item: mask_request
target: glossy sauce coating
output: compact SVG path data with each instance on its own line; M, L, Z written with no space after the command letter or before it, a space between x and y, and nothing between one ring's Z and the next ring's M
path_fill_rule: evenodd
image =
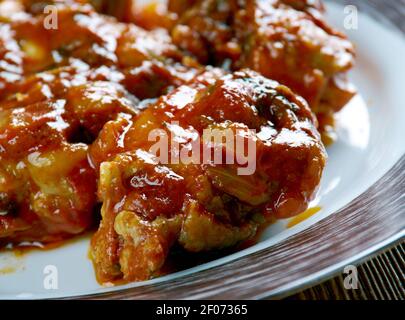
M242 68L250 68L269 78L286 85L305 98L317 116L320 125L319 129L326 141L330 140L334 125L333 114L341 109L357 93L354 87L347 79L347 71L353 66L355 53L353 44L341 33L332 28L325 22L323 5L320 1L270 0L244 0L240 1L204 0L189 1L171 0L169 5L179 16L171 32L175 44L190 54L194 55L201 63L229 67L234 70Z
M317 121L306 102L287 87L247 69L235 72L205 66L195 62L222 61L222 51L240 61L249 61L235 45L231 44L212 52L204 46L197 46L206 61L180 44L174 30L155 29L151 31L97 13L87 1L0 1L0 245L25 241L55 242L83 232L97 222L101 204L101 223L91 242L91 255L100 282L145 280L159 274L173 245L181 246L185 251L198 252L227 248L254 236L260 226L276 218L286 218L304 211L316 191L326 160L326 154L317 129ZM196 144L202 149L211 143L195 138L202 135L205 129L230 130L232 137L241 136L243 141L254 141L256 169L252 175L238 176L235 164L195 163L160 163L150 151L154 143L148 136L154 128L173 136L181 148ZM43 7L50 2L57 6L59 27L55 30L44 28ZM221 47L228 34L213 30ZM235 150L221 145L223 155L237 155ZM316 6L302 9L305 13L320 9Z
M91 158L96 167L100 166L99 197L103 201L101 226L92 240L92 256L100 282L107 282L122 279L126 281L143 280L157 274L164 263L171 246L176 242L187 251L198 252L229 247L253 236L260 225L274 217L285 218L299 213L305 210L319 183L326 157L325 151L315 126L316 122L304 100L296 96L286 87L250 71L243 71L225 76L213 69L196 78L194 82L178 88L168 95L162 97L139 115L122 117L106 124L90 151ZM152 129L159 129L173 136L183 147L193 143L194 133L202 133L204 129L213 127L224 130L231 128L234 134L240 134L236 129L244 130L246 137L254 141L257 167L253 175L237 175L236 164L197 163L161 164L151 150L154 141L147 138ZM225 146L225 153L234 152ZM202 148L205 141L198 141Z
M97 171L88 160L88 148L104 125L121 113L136 114L142 109L141 100L157 98L171 88L191 80L198 71L179 63L183 59L164 31L149 33L137 27L120 23L111 18L99 15L87 5L75 2L56 3L58 7L58 30L46 29L40 1L1 1L0 35L0 243L31 241L53 242L82 232L92 226L95 221L98 200L96 196L97 182Z

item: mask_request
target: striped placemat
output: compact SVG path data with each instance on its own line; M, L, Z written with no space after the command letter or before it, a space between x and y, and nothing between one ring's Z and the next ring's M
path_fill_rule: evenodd
M338 276L321 284L308 289L287 298L295 300L405 300L405 241L398 245L367 261L357 267L358 275L358 289L345 289L344 284L344 274Z

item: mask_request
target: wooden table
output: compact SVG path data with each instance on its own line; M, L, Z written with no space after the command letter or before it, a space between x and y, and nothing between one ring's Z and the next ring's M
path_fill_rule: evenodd
M398 245L367 261L357 267L358 273L358 290L351 289L347 290L344 286L344 280L345 274L342 274L332 279L287 298L295 300L405 300L405 241Z

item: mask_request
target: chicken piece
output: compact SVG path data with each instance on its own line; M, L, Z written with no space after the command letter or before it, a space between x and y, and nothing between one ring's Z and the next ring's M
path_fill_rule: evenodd
M119 23L113 18L96 13L90 5L82 4L78 1L69 1L65 3L57 1L22 1L24 10L18 14L11 10L4 12L4 22L0 21L0 94L7 91L9 85L21 80L28 75L47 70L65 66L70 66L84 63L93 68L102 67L114 67L119 70L141 67L145 61L168 64L193 62L184 57L172 43L168 32L162 29L149 32L132 24ZM44 6L50 3L57 7L57 24L56 29L45 26L49 18L43 11Z
M91 226L94 221L93 210L96 205L96 172L88 160L88 146L98 135L105 122L115 119L119 113L136 114L134 103L139 102L120 85L101 81L88 82L71 86L67 75L58 81L43 74L36 77L45 79L43 84L32 81L23 82L14 94L0 104L0 243L18 243L22 241L38 241L47 242L56 241L82 232ZM46 80L50 81L48 86Z
M118 4L107 0L104 1L91 1L100 11L114 15L123 21L131 21L151 29L162 26L171 30L173 42L187 54L193 56L202 64L219 66L236 70L243 68L250 68L259 72L269 78L283 83L305 98L318 118L319 130L323 135L325 141L329 141L333 137L334 113L340 110L357 92L347 79L347 71L352 67L354 59L354 48L345 36L328 25L324 19L324 7L322 1L270 0L233 0L229 1L215 0L179 0L168 1L169 12L159 13L162 9L160 5L146 8L138 13L136 0L120 0ZM170 22L164 22L162 15L169 17ZM174 13L176 17L171 17L170 12ZM156 32L163 32L160 27Z
M247 70L225 75L223 71L212 69L198 76L191 83L181 86L140 113L134 116L124 115L107 123L90 149L90 158L95 167L100 169L98 195L103 204L101 224L91 243L91 255L98 278L102 283L120 280L129 281L145 280L156 275L164 264L172 244L177 243L187 251L198 252L225 248L236 244L253 236L260 225L274 218L286 218L304 211L312 198L317 187L325 164L326 154L316 128L316 121L304 100L294 94L286 87ZM235 159L243 153L236 145L224 143L224 136L254 147L248 150L255 168L244 175L237 170L247 168L246 163L226 162L225 159ZM164 142L166 136L171 138L167 140L167 159L163 143L156 149L157 141ZM208 134L214 132L220 136L218 140ZM223 157L218 161L214 161L217 154Z
M23 1L0 1L0 31L0 177L0 246L9 242L34 241L50 242L59 240L84 231L94 223L93 209L98 205L96 197L97 173L87 155L89 146L97 137L104 124L120 115L135 116L156 98L189 81L203 70L189 65L171 42L166 31L147 32L135 26L119 23L112 18L98 14L84 1ZM58 30L44 28L44 8L45 4L55 4L58 10Z
M283 3L289 5L295 9L310 12L315 9L318 12L323 12L324 8L323 4L321 0L280 0L279 3ZM167 5L169 10L176 13L181 15L201 0L169 0ZM224 8L226 6L225 1L221 4ZM124 1L130 2L134 0L121 0ZM108 1L103 2L109 2Z
M47 242L60 240L70 235L77 234L89 227L92 221L92 212L96 199L95 173L87 161L87 146L83 144L70 144L65 140L71 125L64 119L65 113L65 100L55 100L7 110L0 110L1 117L0 132L0 196L2 200L0 210L0 243L4 244L9 242L18 243L24 241L38 241Z
M9 85L7 92L0 97L0 245L11 242L32 241L53 242L81 232L90 227L95 221L93 210L98 202L95 196L97 181L97 172L87 158L88 147L97 137L104 124L120 115L135 116L152 101L174 86L187 82L198 71L180 66L167 67L159 62L145 61L141 66L120 71L114 68L101 67L93 69L84 64L63 67L27 77L22 81ZM125 87L131 90L135 95L129 93Z
M148 1L122 0L90 0L89 2L93 5L98 12L113 16L119 20L119 21L133 23L147 30L151 30L159 28L170 29L174 24L178 16L173 11L168 8L166 1Z
M354 64L354 47L343 35L326 24L323 15L323 7L321 1L269 0L244 0L240 1L204 0L194 1L194 6L184 6L182 0L171 0L170 6L180 13L180 17L172 32L173 41L181 48L198 59L201 63L229 67L234 70L242 68L250 68L269 78L286 85L305 98L319 119L321 133L326 133L329 124L333 124L333 114L341 109L355 94L355 89L347 80L346 73Z
M99 229L92 239L91 252L98 278L103 282L121 279L128 281L149 279L158 273L175 242L191 253L219 249L232 246L254 235L259 226L274 217L285 218L303 211L312 198L320 179L326 156L316 128L316 121L305 102L286 87L250 71L242 71L226 75L223 70L202 67L176 47L167 31L158 29L148 32L134 25L121 23L112 18L96 13L86 0L51 1L23 0L12 2L0 1L0 162L0 245L25 241L56 241L84 231L94 222L93 209L102 201L102 219ZM234 59L235 69L238 61L248 61L238 44L245 36L232 21L231 37L239 37L234 44L221 46L228 38L228 31L215 33L219 40L207 52L207 62L227 60L229 52ZM58 10L58 25L56 30L44 27L46 18L44 10L46 4L55 4ZM339 81L334 81L325 103L336 102L345 74L341 71ZM244 164L216 162L216 158L201 159L194 147L202 153L206 150L227 159L241 160ZM157 141L150 138L153 132L155 138L169 136L175 139L168 141L168 162L164 158L164 149L156 153ZM230 146L222 140L224 136L249 148L247 156L236 147ZM309 6L298 10L315 18L316 7ZM197 35L194 40L202 54L207 50ZM227 14L220 11L213 20L220 21ZM205 129L220 136L218 141L215 136L205 135ZM176 160L180 154L183 161Z

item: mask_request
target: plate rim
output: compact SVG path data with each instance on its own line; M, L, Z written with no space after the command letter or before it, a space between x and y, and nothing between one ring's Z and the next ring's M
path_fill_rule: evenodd
M341 271L344 266L361 262L391 246L405 238L405 219L401 219L401 213L405 204L404 192L405 188L405 153L395 165L382 177L359 196L326 218L272 246L247 255L241 258L178 278L169 279L164 282L131 288L119 289L115 291L86 294L68 297L64 299L221 299L274 299L284 297L318 283ZM370 225L364 225L355 238L356 228L351 228L334 239L338 242L330 243L317 253L317 262L330 261L324 265L305 270L305 274L296 272L288 277L278 278L274 276L288 265L291 266L292 262L273 264L273 259L281 259L285 248L299 248L304 245L310 248L331 236L326 230L334 229L338 223L346 220L361 221L370 216L374 213L373 232L373 241L361 241L362 236L371 236ZM386 1L370 0L366 2L359 0L330 0L333 2L345 5L358 5L360 10L373 18L390 26L403 35L405 34L405 25L401 6L405 7L405 0L390 0ZM344 238L352 236L358 241L354 244L357 253L337 251L345 248ZM294 252L296 261L308 257L299 251ZM220 283L214 284L217 278L221 278ZM353 246L353 237L349 243ZM336 262L330 263L333 257ZM365 204L372 203L371 207ZM236 287L240 290L231 290Z
M249 254L244 257L176 278L153 284L147 284L131 288L124 288L106 292L86 293L64 297L56 297L56 299L247 299L276 299L284 297L314 285L342 271L344 266L359 263L401 240L405 239L405 219L401 219L405 205L405 153L395 165L391 167L387 173L360 195L340 209L313 225L271 246ZM328 244L319 248L316 259L310 258L312 264L315 260L322 264L298 272L293 269L286 278L278 276L287 267L295 264L284 259L286 247L294 257L294 262L307 258L309 253L305 250L301 252L302 247L312 248L332 236L329 231L347 219L368 224L367 217L370 213L374 217L372 235L369 230L370 226L360 225L359 234L374 241L363 241L352 227L341 234L333 234L338 241L331 244L330 238ZM405 0L389 0L382 3L377 0L328 0L340 4L358 4L362 12L393 27L403 35L405 34L405 23L398 7L405 6ZM350 251L344 243L344 237L355 236L354 250ZM278 259L282 262L273 264L273 259ZM365 204L372 203L371 207ZM347 253L342 249L348 249Z
M306 287L313 285L334 274L348 264L356 264L394 244L405 237L405 219L400 219L402 213L399 209L404 207L405 203L405 153L398 162L381 178L362 194L345 206L329 216L306 229L293 235L277 244L233 261L175 279L169 280L159 283L107 292L103 292L70 297L64 299L221 299L269 299L282 298ZM286 266L291 267L292 262L283 260L283 249L288 248L299 249L294 254L294 262L308 258L308 251L302 251L303 245L312 248L328 238L334 229L339 229L340 224L347 219L357 223L356 228L335 231L334 243L328 242L317 253L318 266L306 268L299 273L294 271L282 278L274 276L285 270ZM372 224L364 218L373 218ZM349 245L344 240L351 237ZM282 260L273 265L273 260ZM354 242L355 250L350 249ZM363 237L369 239L362 242ZM220 277L220 283L215 282ZM345 230L343 234L338 233ZM240 290L231 290L235 288Z

